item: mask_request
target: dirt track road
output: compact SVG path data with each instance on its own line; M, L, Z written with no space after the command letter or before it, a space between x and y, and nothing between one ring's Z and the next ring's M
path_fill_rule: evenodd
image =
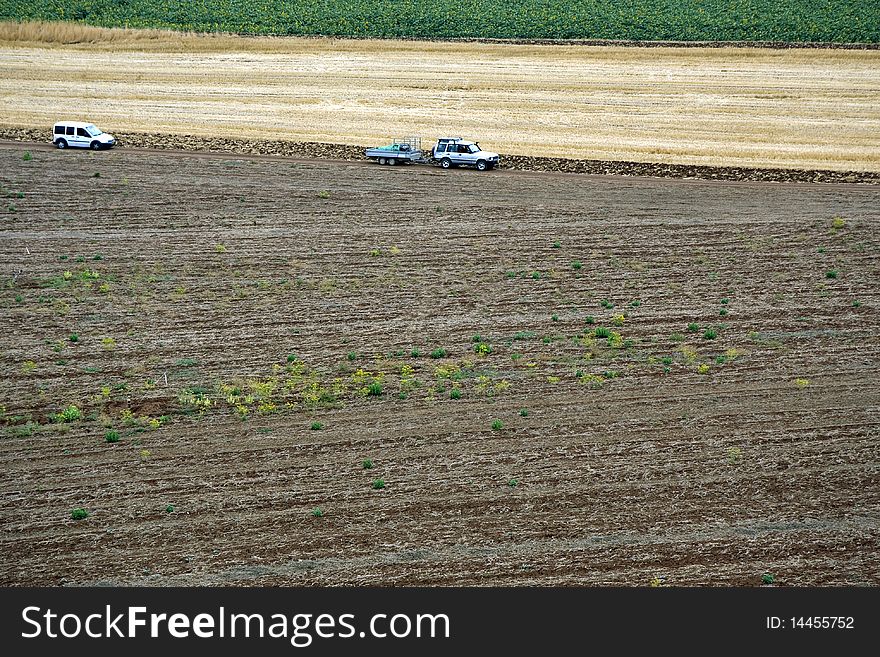
M38 150L25 162L21 146L1 146L0 315L7 337L0 355L3 432L0 442L0 583L7 585L137 584L604 585L757 585L767 571L783 586L880 584L880 396L878 187L857 185L757 184L383 167L352 163L112 151L100 153ZM83 417L66 422L56 416L73 404ZM81 507L91 516L74 522L70 510Z

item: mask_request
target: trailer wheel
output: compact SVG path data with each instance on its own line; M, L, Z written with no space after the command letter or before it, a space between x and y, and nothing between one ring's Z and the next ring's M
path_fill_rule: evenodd
M388 164L392 166L396 165L397 161L395 158L388 158Z
M65 149L67 146L67 141L63 139L59 139L56 143L56 147L59 149Z
M447 169L451 168L452 164L451 160L448 158L443 158L440 163L441 167L445 169Z
M386 164L386 160L384 157L380 157L379 159L378 157L378 162L380 165L384 165Z
M486 171L488 167L487 162L484 160L478 160L476 164L476 169L480 171Z

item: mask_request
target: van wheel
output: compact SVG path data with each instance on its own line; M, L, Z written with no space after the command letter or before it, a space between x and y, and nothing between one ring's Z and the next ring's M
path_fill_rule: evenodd
M97 141L93 141L90 145L91 150L92 150L96 151L100 149L100 143Z
M443 158L440 163L441 167L445 169L447 169L451 168L452 164L451 160L448 158Z
M56 147L59 149L64 149L67 147L67 143L65 139L61 139L56 142Z
M487 162L484 160L478 160L476 164L476 169L480 171L486 171L488 167Z
M388 164L392 166L396 165L397 161L395 158L389 158L388 160Z

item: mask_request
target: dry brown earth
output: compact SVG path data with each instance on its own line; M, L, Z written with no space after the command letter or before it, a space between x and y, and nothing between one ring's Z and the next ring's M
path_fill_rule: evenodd
M355 163L247 159L220 155L34 151L0 145L2 296L0 487L0 583L7 585L114 584L645 585L657 578L674 585L757 585L766 571L785 586L880 584L878 261L880 192L875 186L735 183L367 166ZM72 404L85 418L65 423L50 420ZM596 325L620 332L616 345L592 335ZM475 354L476 334L492 347L488 355ZM84 522L69 518L79 506L92 513ZM361 394L381 377L382 395ZM442 345L446 358L428 357Z

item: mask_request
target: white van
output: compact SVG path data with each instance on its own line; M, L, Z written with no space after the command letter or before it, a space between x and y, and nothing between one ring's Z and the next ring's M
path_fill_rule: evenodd
M103 148L111 148L115 145L116 141L113 135L103 132L94 125L90 123L71 121L64 121L55 124L53 130L53 142L57 148L62 149L69 147L89 148L93 150L99 150Z

